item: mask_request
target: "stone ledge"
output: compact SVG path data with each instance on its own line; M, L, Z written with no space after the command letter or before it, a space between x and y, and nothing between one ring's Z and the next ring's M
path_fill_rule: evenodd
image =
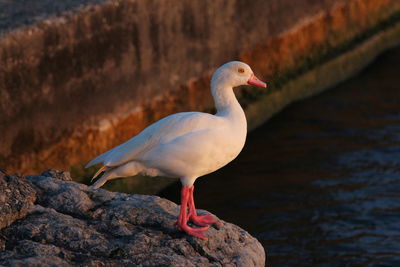
M35 201L10 197L7 202L11 203L15 200L22 201L28 207L22 215L14 218L6 225L0 225L0 265L12 266L17 265L64 266L76 265L83 266L225 266L265 266L265 251L258 241L238 226L225 222L219 229L209 228L205 234L210 238L205 241L186 235L174 226L180 208L173 202L155 196L139 195L131 195L106 191L102 189L92 190L85 185L70 181L67 174L52 170L40 175L32 175L24 177L14 177L17 181L6 186L3 180L10 176L5 175L0 176L0 194L9 187L14 191L20 190L21 184L19 180L23 181L25 187L29 184L30 190L35 192ZM0 212L0 220L4 221L8 214Z

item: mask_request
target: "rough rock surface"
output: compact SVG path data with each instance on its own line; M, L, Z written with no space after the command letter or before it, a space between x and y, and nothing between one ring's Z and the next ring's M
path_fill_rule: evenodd
M11 266L68 266L72 265L89 266L263 266L265 262L265 253L260 243L241 228L226 222L219 229L211 228L207 230L208 241L204 241L184 234L173 226L180 208L174 203L155 196L133 195L111 192L102 189L94 190L82 184L68 181L69 174L58 171L50 170L41 174L23 177L0 174L1 209L0 218L0 265Z
M0 229L9 225L18 219L23 217L27 214L29 206L33 204L36 199L35 192L29 184L25 179L25 178L18 175L9 175L2 171L0 171Z

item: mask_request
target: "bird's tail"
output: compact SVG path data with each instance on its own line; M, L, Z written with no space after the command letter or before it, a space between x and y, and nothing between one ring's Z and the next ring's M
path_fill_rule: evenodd
M92 178L90 182L94 182L93 181L101 172L106 171L108 171L106 170L110 168L109 167L105 165L101 167L95 174Z
M107 181L112 179L115 178L119 178L117 177L113 177L111 172L108 170L93 184L89 187L96 189L99 188L104 185Z
M137 174L143 170L145 168L140 164L136 162L132 161L119 166L113 167L102 166L104 167L100 168L93 178L92 180L96 177L103 171L105 171L103 175L90 187L94 188L98 188L105 184L108 180L115 179L115 178L133 176Z

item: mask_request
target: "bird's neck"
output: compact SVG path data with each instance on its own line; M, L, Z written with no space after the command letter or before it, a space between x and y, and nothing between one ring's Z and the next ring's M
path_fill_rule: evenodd
M212 84L211 89L212 87L212 94L217 112L216 114L217 116L232 117L246 121L245 117L244 112L233 92L233 87L222 84Z

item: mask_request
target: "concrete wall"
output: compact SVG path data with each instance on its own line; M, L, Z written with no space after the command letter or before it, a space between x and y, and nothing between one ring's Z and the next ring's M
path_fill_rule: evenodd
M4 35L0 42L0 122L2 136L0 140L0 166L10 171L33 172L49 167L64 168L81 163L136 134L148 124L170 113L186 110L210 110L212 104L209 92L209 75L214 68L230 60L240 59L250 63L256 73L264 79L276 81L283 77L288 77L305 66L310 59L318 58L349 42L354 42L368 30L393 17L400 9L400 3L396 0L300 0L294 5L292 0L280 0L268 1L218 0L212 1L120 0L87 7ZM242 92L241 99L252 98L257 99L257 94ZM278 83L272 88L279 90Z

